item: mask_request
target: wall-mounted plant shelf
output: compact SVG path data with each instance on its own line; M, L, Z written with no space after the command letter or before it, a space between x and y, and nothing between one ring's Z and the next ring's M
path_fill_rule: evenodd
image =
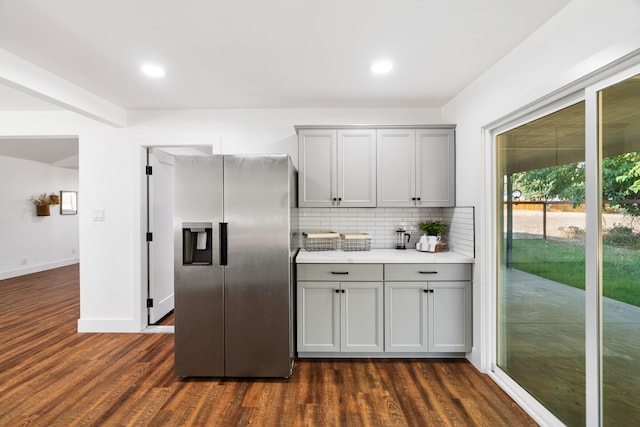
M36 212L37 216L50 216L50 206L52 203L51 197L45 193L39 195L34 197L31 197L30 201L36 206Z

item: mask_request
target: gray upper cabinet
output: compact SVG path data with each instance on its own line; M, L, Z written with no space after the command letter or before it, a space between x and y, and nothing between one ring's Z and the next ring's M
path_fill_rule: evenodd
M299 207L455 207L455 125L382 126L345 125L341 126L297 126L299 149Z
M455 135L453 127L405 129L377 129L377 207L455 207Z
M337 134L335 130L301 130L298 135L299 151L299 207L331 207L335 205L334 198L337 192L335 188L336 180Z
M455 134L454 129L416 129L416 206L427 207L455 207Z
M299 207L376 207L376 134L374 129L305 129L298 131L299 151Z
M377 131L377 149L378 153L377 168L377 206L384 207L412 207L416 205L415 200L416 182L415 178L416 158L415 129L385 129Z

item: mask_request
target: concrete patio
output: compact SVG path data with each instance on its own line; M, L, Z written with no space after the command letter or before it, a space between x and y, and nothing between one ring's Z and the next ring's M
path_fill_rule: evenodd
M501 283L508 284L500 291L507 307L499 315L502 339L509 343L509 350L501 354L499 366L568 425L584 425L585 361L584 327L585 321L585 300L584 291L514 269L501 269ZM640 417L640 402L637 395L640 388L640 308L603 297L603 319L604 355L603 367L604 385L604 407L606 424L615 426L636 425Z

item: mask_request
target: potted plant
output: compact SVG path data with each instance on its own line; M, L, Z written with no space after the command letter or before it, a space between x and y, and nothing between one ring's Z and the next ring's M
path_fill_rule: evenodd
M437 236L442 236L446 231L447 225L441 221L427 221L425 222L420 222L419 227L426 235Z
M31 197L31 201L36 207L37 216L50 216L50 206L52 203L51 198L45 192L36 197Z

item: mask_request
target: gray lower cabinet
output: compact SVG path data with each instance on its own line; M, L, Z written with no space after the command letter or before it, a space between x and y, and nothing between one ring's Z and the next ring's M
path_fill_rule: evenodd
M297 290L297 348L299 355L339 353L401 353L462 353L470 351L472 343L471 298L471 264L363 264L299 264Z
M298 268L297 301L297 348L299 353L310 352L365 352L383 352L383 300L382 265L376 264L367 265L359 264L346 265L342 264L300 264Z
M472 341L471 300L471 264L386 264L385 269L385 352L467 352L471 350Z

